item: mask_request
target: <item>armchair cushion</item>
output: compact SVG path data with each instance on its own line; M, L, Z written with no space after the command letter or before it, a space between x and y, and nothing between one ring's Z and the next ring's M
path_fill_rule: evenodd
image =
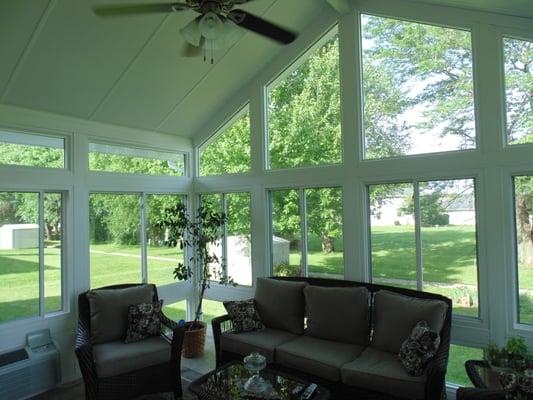
M324 287L307 285L304 290L307 313L307 325L306 334L318 338L353 344L368 345L370 328L369 321L369 291L364 287Z
M257 285L255 293L256 306L262 321L265 326L270 328L284 330L297 335L304 334L304 321L305 303L303 290L306 285L306 282L287 282L264 278L258 278L256 282Z
M145 339L154 336L159 336L161 333L161 319L160 317L163 300L156 301L158 302L142 303L129 306L128 317L128 324L125 343L130 343Z
M153 301L154 289L154 285L140 285L127 288L117 289L98 289L89 291L86 295L89 303L90 311L90 321L91 343L98 344L119 340L123 340L125 336L128 322L128 309L131 304L150 303Z
M344 365L341 370L342 378L342 383L370 390L387 393L392 396L398 396L400 393L402 397L411 398L425 398L425 385L426 377L422 376L416 377L409 375L400 362L397 355L384 351L377 350L371 347L367 347L360 356L351 362Z
M423 299L407 296L389 291L385 290L380 290L374 294L374 329L371 346L376 349L389 352L398 355L402 344L409 335L414 326L420 321L425 320L431 329L440 333L446 317L447 305L444 301L437 300Z
M99 378L110 377L130 372L169 361L171 356L170 345L161 335L136 342L126 344L121 340L95 345L93 347L93 352L97 374Z

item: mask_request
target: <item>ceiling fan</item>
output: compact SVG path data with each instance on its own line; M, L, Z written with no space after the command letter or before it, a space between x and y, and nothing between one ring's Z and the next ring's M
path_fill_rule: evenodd
M93 7L93 12L97 15L103 17L112 17L145 14L168 13L192 10L200 14L179 31L187 44L182 52L183 56L193 56L200 55L203 48L204 62L206 59L206 51L211 50L211 63L213 63L213 50L224 45L228 46L236 42L245 33L244 28L283 44L288 44L295 40L296 35L292 32L241 9L233 7L252 1L253 0L184 0L183 2L139 4L105 5Z

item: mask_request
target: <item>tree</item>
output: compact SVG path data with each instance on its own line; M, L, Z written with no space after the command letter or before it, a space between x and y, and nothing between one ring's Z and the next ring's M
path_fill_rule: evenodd
M531 215L533 214L533 176L522 176L515 178L515 194L516 216L518 251L519 262L525 267L533 268L533 223Z

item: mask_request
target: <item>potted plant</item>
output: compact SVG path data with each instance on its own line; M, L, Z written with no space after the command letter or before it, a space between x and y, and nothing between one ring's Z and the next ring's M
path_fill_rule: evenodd
M497 371L503 371L514 370L519 371L528 368L530 364L531 356L528 352L527 346L523 337L509 337L505 346L501 348L494 343L490 343L487 349L487 358L492 368Z
M165 229L167 238L164 242L169 246L178 247L182 250L187 250L188 262L179 262L174 270L174 278L181 281L192 279L197 271L198 301L194 320L187 322L182 355L188 358L201 356L204 350L207 324L201 320L202 312L202 304L205 292L210 286L211 281L215 280L222 285L234 284L233 279L225 275L225 261L212 250L219 245L224 233L224 226L226 222L226 217L224 213L217 213L208 207L200 206L194 220L189 214L185 205L180 202L175 205L164 209L163 216L157 223L160 228Z

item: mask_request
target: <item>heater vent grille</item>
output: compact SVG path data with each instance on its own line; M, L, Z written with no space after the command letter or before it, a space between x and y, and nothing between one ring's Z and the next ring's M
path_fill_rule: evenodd
M14 351L2 354L0 354L0 367L3 367L7 365L12 364L16 362L24 360L29 358L28 355L27 351L24 349L19 349Z

